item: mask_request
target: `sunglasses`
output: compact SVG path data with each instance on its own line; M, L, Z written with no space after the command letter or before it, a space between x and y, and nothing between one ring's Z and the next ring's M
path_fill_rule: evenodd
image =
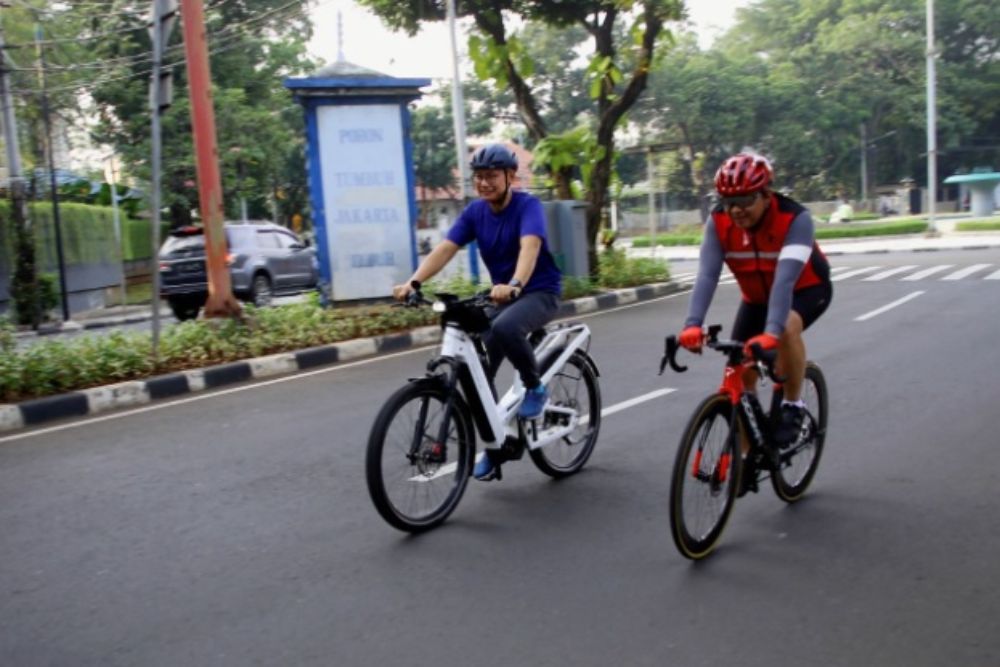
M738 207L744 210L754 204L754 203L761 194L759 191L751 194L725 197L720 198L722 205L727 209Z

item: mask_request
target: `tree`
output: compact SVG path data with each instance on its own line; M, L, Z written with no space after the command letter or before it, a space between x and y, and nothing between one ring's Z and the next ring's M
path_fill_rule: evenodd
M878 145L879 160L872 160L877 180L894 183L905 176L925 177L925 0L828 0L812 3L795 0L762 0L738 12L737 22L723 41L723 48L730 57L758 58L767 68L768 105L756 144L779 160L781 176L800 194L829 195L837 191L857 192L859 180L859 141L862 122L869 139L891 134L892 140ZM939 159L939 173L948 173L971 160L995 160L1000 154L1000 113L991 101L1000 91L1000 19L977 0L962 0L936 4L936 30L938 41L938 143L944 148ZM774 17L781 17L781 30L776 30Z
M211 60L218 149L228 217L238 216L240 197L247 199L250 217L269 217L273 201L286 221L296 210L287 209L292 201L299 205L304 198L294 195L304 188L302 113L279 83L283 77L300 74L315 66L305 55L305 44L312 32L305 6L280 0L240 0L206 5L206 27ZM94 138L115 148L133 177L148 181L150 146L148 95L150 41L145 26L149 1L127 0L110 16L96 3L82 3L74 10L85 17L93 31L113 32L120 38L97 41L89 55L95 63L104 63L104 69L87 84L99 118ZM163 114L163 201L173 225L187 224L198 205L193 142L181 30L175 30L167 47L165 65L173 70L174 104Z
M452 115L448 104L444 106L423 106L415 110L412 115L411 134L414 150L414 165L416 184L423 194L421 199L427 202L427 190L446 190L452 192L456 199L461 199L461 192L456 186L456 152L454 148ZM427 210L422 210L419 217L426 221Z
M512 90L518 111L533 141L540 142L551 134L542 113L541 89L531 83L534 66L522 39L505 24L504 11L525 20L560 27L578 26L594 41L588 68L595 140L593 152L586 159L590 169L586 183L588 244L592 272L597 270L596 243L611 180L614 155L614 133L626 113L635 103L644 89L654 62L657 40L663 36L665 22L680 18L682 7L680 0L600 0L589 2L562 0L526 0L521 2L470 0L457 3L457 15L472 17L479 34L470 38L470 55L476 64L480 77L492 80L498 88ZM431 0L359 0L386 21L388 26L414 34L422 21L439 21L445 18L445 6ZM553 173L558 197L571 197L572 168L560 160ZM619 21L628 23L626 40L617 39Z
M681 36L675 48L665 55L661 66L651 75L650 92L633 114L633 121L642 123L644 133L655 141L674 143L680 146L679 156L688 172L682 181L692 184L691 198L703 203L705 196L714 190L713 180L714 170L724 157L753 144L760 135L761 117L765 112L767 69L759 58L735 57L718 50L703 52L699 49L694 34Z

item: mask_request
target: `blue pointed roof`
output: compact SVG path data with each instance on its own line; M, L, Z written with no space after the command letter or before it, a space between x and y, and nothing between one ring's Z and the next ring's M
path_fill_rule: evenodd
M335 91L345 93L352 89L364 89L383 94L419 94L416 89L431 85L431 78L396 78L344 60L339 60L322 68L311 75L304 77L291 77L284 80L283 85L298 94L310 94L310 91L329 93Z

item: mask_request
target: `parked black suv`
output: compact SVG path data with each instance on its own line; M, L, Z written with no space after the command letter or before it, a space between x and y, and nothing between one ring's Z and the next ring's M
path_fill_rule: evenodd
M228 223L224 226L228 251L226 260L229 267L233 292L239 298L261 306L269 304L273 295L292 294L315 288L318 281L318 266L314 249L309 247L288 229L268 222ZM159 258L162 297L166 298L176 318L182 320L195 318L207 299L207 278L204 243L204 228L188 226L173 230L161 248Z

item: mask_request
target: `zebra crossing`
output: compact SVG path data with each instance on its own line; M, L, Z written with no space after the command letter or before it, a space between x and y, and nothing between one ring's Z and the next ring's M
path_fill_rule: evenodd
M831 281L838 282L853 279L862 282L876 282L888 280L894 280L911 282L920 281L1000 280L1000 270L991 263L978 263L966 266L957 266L953 264L942 264L930 266L910 265L891 267L876 265L860 267L840 266L831 268ZM677 273L671 277L675 282L687 286L693 285L697 275L695 271ZM718 284L732 284L736 282L731 272L724 268Z

